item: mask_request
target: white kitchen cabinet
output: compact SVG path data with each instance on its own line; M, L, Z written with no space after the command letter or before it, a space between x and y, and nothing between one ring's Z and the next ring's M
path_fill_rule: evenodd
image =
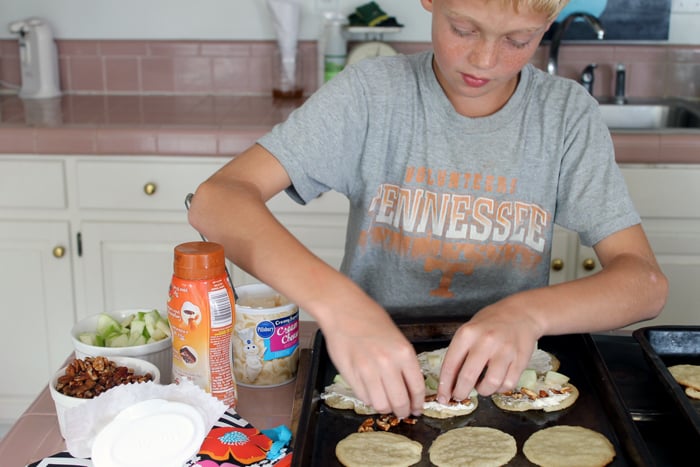
M630 329L648 326L671 324L678 325L700 325L700 165L626 165L622 170L632 197L641 215L643 226L662 269L669 279L669 295L666 306L658 318L629 327Z
M138 223L126 222L87 221L81 224L82 254L80 265L82 269L84 297L85 303L84 310L87 315L107 311L140 308L165 310L168 297L168 290L173 271L173 248L180 243L200 240L195 230L184 222Z
M13 420L21 414L46 384L53 372L59 368L71 351L69 332L74 320L74 297L71 231L66 212L65 169L63 161L2 157L0 161L0 293L2 300L0 320L3 324L3 336L0 340L0 352L3 356L3 375L0 379L0 421Z
M75 159L76 205L79 213L80 257L78 271L79 289L78 318L108 310L142 308L165 309L173 266L173 250L177 244L201 239L197 231L188 224L185 200L188 193L194 192L199 184L225 163L225 158L121 157L80 157Z
M178 243L200 240L200 236L186 221L185 195L195 191L199 184L226 162L225 158L98 158L78 158L77 165L78 204L80 212L81 262L84 303L80 316L101 311L140 307L164 309L172 272L173 250ZM343 256L348 201L336 193L325 194L307 206L300 206L283 193L270 200L268 204L280 221L317 255L338 268ZM234 286L258 281L233 265L228 264ZM233 206L230 212L221 215L237 215ZM310 318L304 313L302 319Z
M101 311L140 307L165 309L172 271L173 249L177 244L202 239L187 221L185 197L229 159L224 157L17 155L0 155L0 292L4 300L0 316L7 332L0 346L8 366L0 382L0 421L11 421L21 414L71 352L70 329L76 320ZM338 268L343 256L348 207L346 199L336 193L328 193L303 208L282 193L268 203L275 214L311 251ZM229 263L234 284L258 282ZM237 215L233 205L230 212L221 215Z
M643 226L662 269L669 280L669 295L666 306L658 318L626 327L629 330L647 326L666 325L700 325L700 245L700 165L634 165L628 164L621 166L630 194L641 216ZM557 227L553 242L552 266L549 283L553 284L586 276L599 271L601 267L593 249L580 244L576 234Z

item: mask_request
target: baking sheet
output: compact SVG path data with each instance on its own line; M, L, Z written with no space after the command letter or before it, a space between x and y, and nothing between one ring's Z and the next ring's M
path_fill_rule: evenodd
M640 345L651 367L682 416L695 431L700 440L700 400L691 399L686 395L682 386L678 384L668 370L668 366L679 364L685 364L700 365L700 326L657 326L641 328L633 331L633 335Z
M472 414L444 420L421 417L415 425L400 424L391 431L421 442L424 447L422 459L418 466L430 466L428 448L438 435L453 428L465 426L486 426L500 429L515 437L518 451L515 458L507 465L518 466L532 466L522 453L523 442L535 431L553 425L579 425L604 433L616 448L616 457L611 466L654 465L651 455L612 382L606 367L590 335L578 334L574 335L545 337L540 340L539 347L554 354L561 362L560 369L580 391L580 397L573 406L562 411L551 413L536 411L513 413L503 411L495 406L489 397L479 397L479 406ZM318 333L314 344L311 369L308 376L294 447L293 466L312 466L325 467L340 466L334 452L336 444L347 435L354 432L367 417L348 410L328 408L319 397L324 388L330 383L337 372L327 353L323 336ZM400 326L419 352L445 347L460 323L440 323L436 324L406 324Z

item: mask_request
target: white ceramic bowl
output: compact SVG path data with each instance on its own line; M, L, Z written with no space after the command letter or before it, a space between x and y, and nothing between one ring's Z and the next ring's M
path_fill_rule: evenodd
M88 401L89 399L78 398L65 395L56 390L56 384L59 378L65 374L67 365L55 372L49 383L49 390L55 405L61 434L65 439L65 412L69 409L80 405ZM152 363L145 360L129 357L107 357L112 361L121 366L125 366L128 368L133 369L135 374L140 375L150 372L153 376L153 382L160 383L160 372L157 366Z
M71 338L76 358L102 356L109 357L122 356L139 358L151 362L158 367L162 384L170 384L172 371L172 338L170 337L148 344L124 347L102 347L85 344L77 337L84 332L96 332L99 314L95 314L77 322L71 330ZM129 316L141 311L151 311L147 309L131 309L111 312L106 313L120 322ZM167 319L167 315L161 312L161 316Z

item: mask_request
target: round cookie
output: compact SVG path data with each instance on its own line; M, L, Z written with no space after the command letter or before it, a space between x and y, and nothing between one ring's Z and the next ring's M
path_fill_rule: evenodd
M469 426L450 430L440 435L434 440L429 449L430 461L438 467L498 467L506 464L517 454L517 447L514 437L498 429L486 427L475 427Z
M700 365L683 364L668 366L668 370L678 383L697 390L700 390Z
M603 434L587 428L579 426L559 425L540 430L532 434L525 442L523 446L523 453L530 462L542 467L601 467L609 464L615 458L615 450L613 445Z
M407 467L420 462L423 448L421 444L405 436L389 432L379 431L369 431L371 432L353 433L344 438L336 445L335 454L341 464L347 467L374 467L378 466L389 467Z

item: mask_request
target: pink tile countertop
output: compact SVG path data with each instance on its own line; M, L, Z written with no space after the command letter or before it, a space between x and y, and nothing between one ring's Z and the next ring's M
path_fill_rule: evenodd
M0 96L0 153L27 154L198 155L210 156L235 154L247 148L277 123L285 120L292 111L302 103L303 99L274 99L270 96L147 95L66 95L53 99L22 100L16 96Z
M23 100L14 95L0 96L0 153L13 154L166 155L233 155L247 148L277 123L285 120L293 110L302 103L304 99L274 99L270 96L154 95L65 95L56 99ZM616 131L612 134L619 163L700 163L700 130L664 130L655 132L635 131Z
M300 344L301 352L298 376L294 381L281 386L268 388L252 388L239 386L237 412L257 429L267 429L284 424L295 434L305 384L310 366L311 357L310 353L318 327L315 322L303 321L300 326ZM65 442L60 433L54 405L47 386L13 426L0 442L0 458L2 467L25 467L27 464L66 450Z

